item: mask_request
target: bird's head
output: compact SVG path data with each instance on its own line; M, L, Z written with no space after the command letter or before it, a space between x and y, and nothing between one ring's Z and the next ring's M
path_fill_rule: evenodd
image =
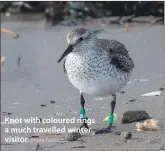
M96 34L90 30L89 30L85 28L75 28L71 30L67 35L68 46L67 48L61 56L59 60L58 59L58 63L62 61L61 60L69 54L69 53L74 52L80 51L84 49L77 49L80 48L91 47L96 44L97 39Z

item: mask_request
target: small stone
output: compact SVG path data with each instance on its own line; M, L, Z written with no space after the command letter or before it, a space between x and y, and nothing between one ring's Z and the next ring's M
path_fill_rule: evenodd
M2 112L2 115L11 115L13 113L7 112Z
M81 138L81 134L77 132L71 132L73 133L69 133L66 135L66 139L69 141L75 141L80 138Z
M111 11L107 11L106 15L107 17L111 16L112 12Z
M46 105L44 104L39 105L42 107L46 107Z
M121 132L120 131L116 131L115 134L117 135L121 135Z
M29 137L27 138L38 138L40 136L36 135L34 135Z
M85 21L91 21L93 19L89 16L86 16L85 19Z
M7 112L2 112L2 115L7 115Z
M11 15L8 11L7 13L6 11L5 16L9 17Z
M132 133L130 132L125 132L124 135L124 139L127 140L132 138Z
M86 7L85 6L84 11L88 12L86 11L88 11L90 10Z
M53 100L51 100L50 103L52 104L57 103Z
M164 145L160 147L162 148L159 149L159 151L164 151Z
M124 91L120 91L120 93L122 93L123 94L127 92Z
M139 132L142 131L156 131L160 130L159 126L157 124L158 121L154 119L148 119L142 122L137 122L136 125L136 129L135 130Z
M78 16L81 16L82 18L83 14L82 12L78 12Z
M38 151L38 150L40 146L38 143L35 150Z
M87 148L83 145L78 145L80 146L73 146L70 148Z
M161 87L161 88L158 89L161 91L163 91L165 89Z
M136 100L137 99L133 99L129 100L129 102L135 102Z
M123 114L121 122L123 124L131 123L140 121L148 119L150 119L150 117L148 113L144 110L141 111L139 110L135 111L127 111L124 113Z

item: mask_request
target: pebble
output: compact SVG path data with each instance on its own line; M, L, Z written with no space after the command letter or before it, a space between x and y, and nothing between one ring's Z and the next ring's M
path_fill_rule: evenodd
M44 104L39 105L42 107L46 107L46 105Z
M87 148L83 145L78 145L80 146L73 146L70 148Z
M53 100L51 100L50 103L52 104L57 103Z
M121 122L122 124L126 124L140 121L148 119L150 119L150 117L148 113L144 110L138 110L136 111L128 111L124 112L122 117Z
M34 136L27 137L30 138L38 138L39 136L38 135L34 135Z
M40 146L41 145L37 144L35 151L39 151L38 150Z
M71 132L73 133L69 133L66 135L66 139L69 141L75 141L80 138L81 138L81 134L77 132Z
M115 134L117 135L121 135L121 132L120 131L116 131Z
M86 7L85 6L84 11L88 12L86 11L88 11L90 10Z
M158 150L160 151L164 151L164 145Z
M136 100L137 99L133 99L129 100L129 102L135 102Z
M161 95L161 91L153 91L155 92L151 92L144 94L143 94L140 96L146 97L157 96Z
M165 89L161 87L161 88L158 89L161 91L163 91Z
M7 13L6 11L5 16L9 17L11 15L8 11Z
M11 115L13 113L7 112L2 112L2 115Z
M132 138L132 133L130 132L125 132L124 135L124 139L127 140Z

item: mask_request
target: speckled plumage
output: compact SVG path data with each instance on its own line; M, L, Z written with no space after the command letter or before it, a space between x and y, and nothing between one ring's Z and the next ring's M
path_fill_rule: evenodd
M72 30L72 31L68 33L67 38L69 44L73 45L74 48L72 52L67 55L64 62L64 68L71 83L78 89L82 92L90 95L99 96L105 96L110 95L117 92L126 85L130 78L132 69L134 68L134 64L126 49L124 45L119 42L115 40L102 39L98 39L96 35L91 31L87 29L81 28L77 28Z

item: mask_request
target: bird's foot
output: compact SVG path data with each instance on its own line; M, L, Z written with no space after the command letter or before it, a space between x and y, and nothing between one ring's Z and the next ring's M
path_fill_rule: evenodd
M87 117L81 120L83 120L83 123L80 127L80 129L84 127L87 129L89 129L87 122L88 118Z
M109 126L107 127L96 131L95 134L101 134L112 133L116 134L120 133L120 132L116 130L115 126Z

